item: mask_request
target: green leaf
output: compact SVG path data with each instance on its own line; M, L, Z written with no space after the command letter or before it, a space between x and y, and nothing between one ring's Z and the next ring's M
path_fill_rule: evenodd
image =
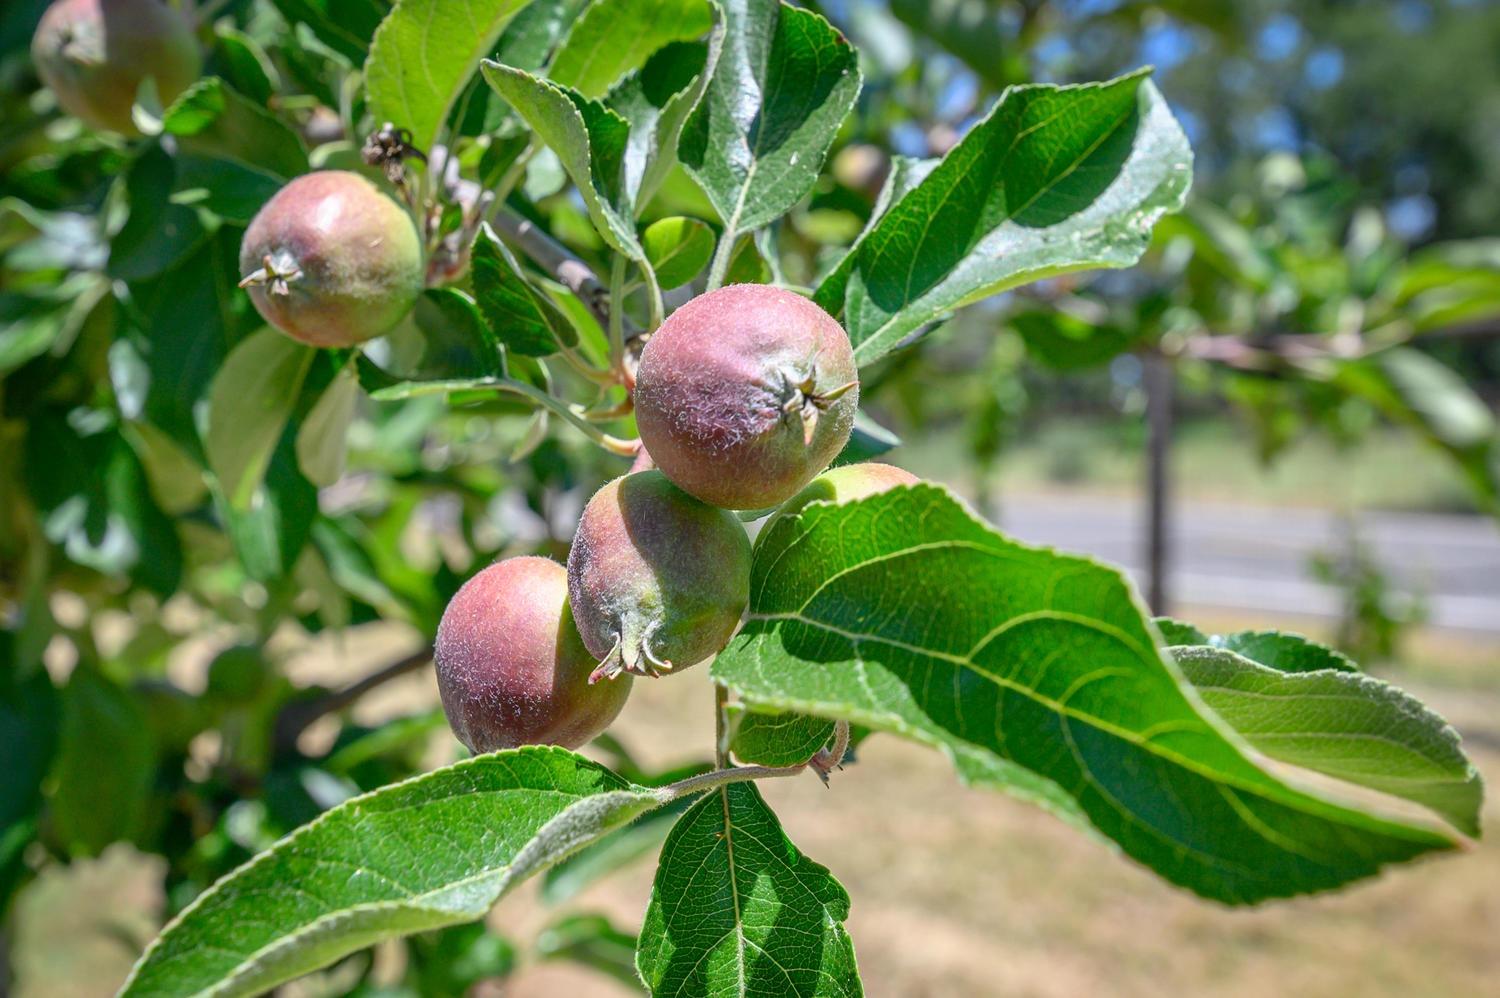
M0 678L0 757L7 761L0 779L0 868L0 913L7 910L11 892L25 872L24 853L36 833L37 814L42 801L42 786L58 744L58 695L46 670L35 667L24 674L15 654L12 634L0 638L0 666L5 672Z
M262 478L289 419L316 351L269 327L250 336L234 348L215 377L211 388L204 444L210 464L230 505L243 511Z
M624 156L622 182L627 202L636 213L648 203L676 165L678 142L689 116L703 96L722 50L726 24L714 6L712 30L706 43L678 42L662 48L637 72L623 80L607 95L606 104L629 123L630 131Z
M591 4L574 24L558 51L547 75L554 83L571 88L586 97L597 98L608 92L625 74L642 66L650 55L671 42L695 39L708 31L714 19L708 0L613 0L613 2Z
M281 86L280 75L269 55L255 39L224 22L219 22L214 29L214 62L222 66L227 81L237 90L259 106L265 106Z
M311 409L297 431L296 450L299 467L308 480L318 487L327 487L342 478L347 454L348 432L361 391L352 363L342 367Z
M290 24L307 26L316 38L344 57L357 63L365 58L372 39L390 8L389 0L271 0Z
M131 838L141 830L151 799L150 791L155 772L155 752L145 714L127 691L109 681L90 665L76 667L61 692L61 724L51 803L52 822L65 845L73 854L95 855L112 841Z
M525 356L544 357L556 353L564 346L573 347L577 342L577 335L571 323L544 293L532 286L509 251L486 223L474 243L471 261L472 278L476 300L493 336L511 352Z
M1271 758L1414 802L1435 812L1469 836L1478 836L1483 790L1481 776L1460 750L1458 734L1440 717L1403 691L1361 673L1336 670L1285 672L1222 646L1173 646L1171 655L1204 702L1240 736Z
M643 248L663 289L669 289L688 284L708 264L713 252L715 242L713 230L705 222L682 216L662 218L648 226L642 235Z
M1181 206L1191 180L1191 153L1185 137L1160 94L1141 72L1105 83L1062 87L1043 85L1012 88L919 183L898 198L819 287L814 299L830 313L842 315L860 365L876 360L953 309L1008 288L1070 271L1132 265L1145 249L1155 220Z
M742 705L732 705L731 720L737 719L731 746L732 754L742 762L779 767L799 765L808 761L827 743L834 731L834 721L788 712L764 713L747 710Z
M636 966L652 995L768 995L804 998L862 995L851 939L842 924L849 914L849 895L826 868L806 858L793 845L753 784L740 782L707 795L684 814L664 843L650 902L639 937Z
M255 995L385 938L478 920L516 883L658 804L658 796L573 753L551 747L531 747L477 757L342 803L222 879L185 909L144 953L121 992L122 996Z
M1074 371L1100 367L1115 356L1131 348L1140 334L1109 322L1095 323L1056 308L1046 310L1020 312L1010 317L1009 321L1025 342L1028 352L1046 366L1058 371Z
M410 130L416 147L429 152L460 93L469 81L479 60L491 54L508 22L526 4L526 0L400 0L375 33L365 65L366 87L371 115L377 125L387 121Z
M830 145L862 86L856 51L821 15L772 0L726 0L723 5L727 26L725 47L703 100L690 117L679 144L678 155L684 167L703 190L724 222L726 239L774 221L811 190Z
M846 504L816 504L767 528L756 542L748 623L713 665L712 675L758 706L849 720L932 744L951 754L968 780L1006 787L1076 821L1084 818L1132 857L1172 882L1226 903L1244 903L1331 888L1456 842L1444 831L1335 803L1293 787L1256 766L1229 732L1198 709L1123 575L1093 561L1019 544L992 530L942 488L917 484Z
M411 381L489 380L505 374L505 360L473 298L455 288L430 288L422 293L405 326L397 329L416 330L421 356L401 368L398 377Z
M302 140L290 127L216 77L208 77L200 80L178 97L165 113L162 124L163 131L178 137L180 149L189 154L226 162L283 182L308 171L308 158Z
M480 67L486 81L519 113L541 140L554 151L583 198L590 217L602 238L615 250L637 260L643 257L621 178L630 128L628 122L608 106L520 69L484 59Z

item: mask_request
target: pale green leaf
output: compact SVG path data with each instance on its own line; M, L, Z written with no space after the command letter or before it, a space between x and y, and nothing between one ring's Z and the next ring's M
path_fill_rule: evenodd
M723 5L727 27L724 49L706 93L684 128L678 151L681 162L708 197L725 225L725 239L761 227L785 213L812 188L830 145L862 86L856 51L821 15L774 0L726 0Z
M842 318L861 365L874 361L957 307L1020 284L1071 271L1132 265L1145 249L1155 220L1181 206L1191 180L1191 153L1184 134L1155 87L1140 72L1107 83L1061 87L1041 85L1007 89L987 116L885 212L816 291L816 302Z
M1477 836L1483 793L1481 776L1460 750L1458 734L1445 721L1410 695L1377 679L1352 671L1334 669L1289 671L1228 648L1217 643L1172 647L1172 656L1204 702L1250 744L1272 758L1414 802L1430 809L1468 835ZM1287 635L1289 649L1284 658L1304 657L1307 640ZM1275 659L1275 640L1262 631L1259 645Z
M806 858L786 837L779 822L752 783L740 783L708 794L683 815L664 843L651 898L638 943L637 967L652 996L763 996L767 998L852 998L862 994L851 940L843 924L849 913L849 895L824 867Z
M695 39L707 31L713 22L711 8L707 0L614 0L591 4L574 24L558 51L547 75L553 81L592 98L602 97L626 74L642 66L653 53L672 42Z
M681 216L674 216L658 220L648 226L642 235L643 248L663 289L671 289L688 283L706 267L712 255L715 241L713 232L705 222Z
M656 792L630 784L577 754L550 747L531 747L478 757L347 801L297 831L218 882L183 911L145 952L122 991L122 997L255 995L386 938L477 920L516 883L660 803Z
M263 478L295 403L316 351L271 328L264 328L235 345L214 379L210 392L204 444L210 464L232 508L244 509Z
M842 505L816 503L768 528L757 541L748 624L713 665L713 676L762 708L798 711L902 734L948 751L967 778L1005 787L1091 825L1166 879L1225 903L1242 903L1332 888L1430 851L1454 847L1455 838L1435 826L1374 814L1293 787L1260 768L1222 724L1201 709L1169 657L1164 654L1133 590L1119 572L1092 561L1015 543L987 526L942 488L918 484Z
M415 145L424 152L430 150L457 99L472 76L480 59L491 54L510 19L526 5L527 0L400 0L375 33L365 65L365 79L371 116L378 126L385 121L410 130Z

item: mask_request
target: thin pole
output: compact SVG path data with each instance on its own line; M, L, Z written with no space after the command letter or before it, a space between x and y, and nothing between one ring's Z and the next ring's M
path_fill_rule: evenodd
M1170 498L1169 463L1173 421L1173 373L1172 360L1154 349L1143 353L1143 385L1146 399L1148 520L1147 525L1147 598L1153 612L1158 615L1169 614L1168 575L1170 558L1168 528Z

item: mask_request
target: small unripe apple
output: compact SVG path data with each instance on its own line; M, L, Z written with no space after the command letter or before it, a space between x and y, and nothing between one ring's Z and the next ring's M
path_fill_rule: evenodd
M259 210L243 237L240 254L242 282L263 319L299 341L318 347L348 347L390 331L411 311L423 289L425 277L422 244L409 212L362 175L350 171L321 171L295 178Z
M884 463L868 462L832 468L819 475L800 492L781 506L761 530L762 536L781 518L797 514L812 501L823 501L838 503L850 502L887 491L898 486L918 483L921 479L906 470Z
M198 78L202 67L201 54L190 23L177 8L159 0L57 0L45 10L32 41L32 57L40 78L54 93L61 107L90 125L130 135L139 134L130 114L141 82L152 77L163 108Z
M766 285L731 285L695 298L672 314L646 343L638 370L634 398L639 434L659 469L676 485L705 502L728 509L759 509L774 506L793 496L836 457L851 434L858 398L858 377L848 336L838 322L812 302L792 292Z
M626 475L603 486L585 507L568 561L569 593L584 644L601 663L593 678L611 678L622 672L653 676L685 669L714 657L731 638L749 599L750 545L743 526L733 514L698 501L675 487L659 470L649 470Z
M455 735L476 754L528 744L555 744L574 750L602 732L618 714L629 694L629 681L593 686L588 681L595 664L580 639L567 603L567 570L550 559L529 556L508 559L492 564L468 580L448 604L440 623L435 646L435 665L443 707Z

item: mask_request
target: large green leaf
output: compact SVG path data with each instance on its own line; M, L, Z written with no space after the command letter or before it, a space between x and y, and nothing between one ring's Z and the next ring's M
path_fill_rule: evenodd
M842 35L818 14L773 0L726 0L723 5L727 27L724 48L704 97L684 128L678 151L681 162L704 191L723 221L728 239L771 222L789 209L812 188L833 137L854 103L861 85L857 53Z
M505 26L528 0L401 0L376 30L365 66L366 86L371 114L377 124L388 121L410 130L415 146L424 151L430 149L458 97L471 78L480 59L492 53Z
M297 831L214 885L179 915L143 955L123 989L123 996L248 995L260 993L382 939L478 919L516 883L660 803L654 791L631 785L600 766L561 748L531 747L478 757L347 801Z
M597 98L609 91L625 74L641 67L654 52L672 42L697 38L709 29L713 19L709 0L613 0L613 2L591 4L574 24L558 51L547 74L555 83L572 88L586 97Z
M1141 72L1105 83L1062 87L1043 85L1012 88L921 181L898 198L816 291L817 303L843 318L861 365L871 363L956 307L1021 284L1074 270L1132 265L1146 248L1151 227L1162 214L1180 208L1191 181L1191 151L1163 98Z
M1418 803L1434 811L1469 836L1478 835L1483 779L1460 750L1458 734L1440 717L1402 690L1360 673L1340 670L1286 672L1221 646L1206 645L1172 647L1171 654L1206 705L1256 748L1272 758Z
M163 116L162 131L176 137L179 153L175 160L174 203L200 205L224 218L246 225L258 209L288 180L308 171L308 158L302 140L293 129L216 77L207 77L180 95Z
M1085 819L1131 856L1173 882L1229 904L1327 889L1376 873L1381 866L1455 845L1454 837L1434 827L1370 813L1295 788L1255 765L1234 735L1198 707L1121 573L1098 563L1016 543L987 526L942 488L919 484L840 506L818 503L767 528L757 543L748 623L713 665L713 676L760 706L850 720L935 745L951 754L967 779L1009 788L1074 820Z
M129 339L117 339L109 353L111 377L123 416L148 420L172 436L174 441L196 456L202 454L195 417L225 356L244 333L263 324L244 292L235 287L240 231L225 227L203 249L155 280L130 284L126 310Z
M778 820L752 784L733 784L707 795L684 814L664 843L651 899L639 937L636 965L653 996L724 995L794 998L852 998L862 993L851 940L843 925L849 911L849 895L826 868L804 857L785 835Z

